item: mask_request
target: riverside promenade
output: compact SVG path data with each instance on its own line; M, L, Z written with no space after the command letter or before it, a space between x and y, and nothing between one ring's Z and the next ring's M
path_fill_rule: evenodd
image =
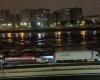
M2 29L1 28L0 33L5 33L12 32L10 33L16 32L14 33L21 32L49 32L62 31L74 31L72 30L77 31L90 30L100 30L100 25L92 25L90 26L81 26L83 27L78 26L68 27L70 26L66 27L62 26L58 27L60 26L56 27L53 27L41 28L27 29Z

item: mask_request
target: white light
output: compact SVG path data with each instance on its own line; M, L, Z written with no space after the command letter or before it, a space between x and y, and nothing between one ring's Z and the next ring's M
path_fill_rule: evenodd
M82 21L80 25L85 25L85 21Z
M77 24L81 23L79 22L81 21L77 21Z
M69 22L66 24L71 24Z
M72 27L73 27L73 24L70 24L67 26Z
M29 26L31 26L31 23L29 23Z
M17 28L18 28L17 24L16 27Z
M12 24L10 23L8 23L8 26L12 26Z
M39 26L42 24L39 22L36 24Z
M6 23L4 23L3 26L6 26Z
M20 25L23 26L23 23L21 21Z
M4 26L4 24L1 25Z
M25 22L22 24L25 26L27 26L27 23Z
M57 23L60 24L60 22Z
M28 28L31 28L33 26L28 26Z
M40 33L38 33L38 38L41 38L42 36L42 34Z
M25 21L24 23L22 22L19 24L22 26L27 26L27 23Z
M4 56L0 55L0 59L1 58Z
M85 21L82 21L82 24L85 24Z

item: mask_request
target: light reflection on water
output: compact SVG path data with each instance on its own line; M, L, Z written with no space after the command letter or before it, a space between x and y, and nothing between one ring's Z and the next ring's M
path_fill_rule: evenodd
M10 38L12 38L12 33L7 33L7 37Z
M88 46L88 43L94 40L94 39L98 39L99 36L96 37L97 33L97 31L71 31L73 32L69 31L64 32L62 31L59 31L55 32L32 32L26 33L28 32L13 33L2 33L0 34L1 40L3 39L4 41L4 39L9 43L13 43L17 42L15 41L18 40L17 43L18 41L21 45L25 45L27 43L24 43L28 41L28 43L32 42L33 44L42 45L44 44L45 45L50 43L52 45L59 45L57 46L62 45L63 45L67 44L65 45L69 44L67 45L72 44L76 44L74 45L80 44L82 46ZM36 42L35 39L37 40ZM40 41L42 42L37 42Z
M7 40L10 44L11 42L12 44L13 40L12 38L8 38Z
M82 34L83 39L85 39L85 36L87 31L81 31L81 36Z
M59 38L62 37L62 32L60 30L59 32L55 32L55 37Z
M19 33L19 35L22 41L25 37L25 33L24 32L20 32L22 33Z

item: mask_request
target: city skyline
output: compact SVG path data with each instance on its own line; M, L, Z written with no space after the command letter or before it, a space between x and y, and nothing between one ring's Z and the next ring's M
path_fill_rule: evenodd
M56 0L52 1L54 0L0 0L0 8L3 9L7 9L11 10L12 13L16 13L20 12L21 9L26 9L26 8L30 9L37 8L48 8L52 10L55 10L63 8L68 8L77 7L81 7L83 10L83 14L86 15L90 15L99 14L100 16L100 10L99 9L100 5L98 4L100 4L100 0L87 0L89 1L85 0L58 0L60 1Z

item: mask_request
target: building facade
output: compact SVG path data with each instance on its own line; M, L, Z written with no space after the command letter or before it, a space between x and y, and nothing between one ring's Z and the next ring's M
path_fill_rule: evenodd
M82 8L71 8L70 11L70 15L71 23L75 23L74 24L78 22L76 21L81 21L82 19Z

